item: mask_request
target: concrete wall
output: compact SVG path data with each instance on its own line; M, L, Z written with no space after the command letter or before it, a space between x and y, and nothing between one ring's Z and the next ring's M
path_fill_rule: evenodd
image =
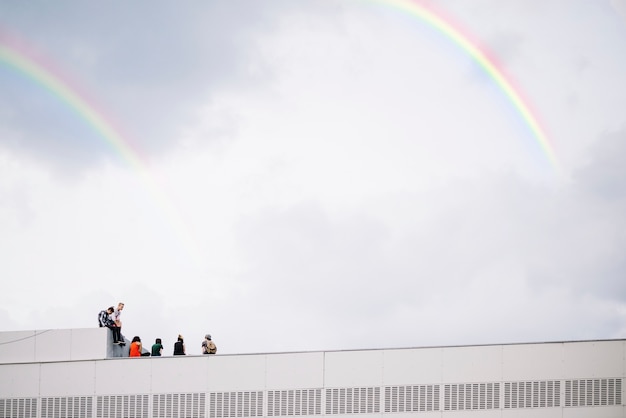
M0 332L0 363L17 363L83 360L103 359L107 357L107 341L109 330L105 328L89 328L85 329L65 329L4 332Z
M602 341L376 350L205 356L152 357L108 359L100 358L94 360L0 364L0 417L13 418L7 411L22 411L20 418L40 417L99 418L119 416L223 418L273 416L357 416L365 418L385 416L402 418L429 417L626 417L624 389L626 340ZM26 415L26 407L38 407L35 415ZM0 363L7 363L6 358L0 357ZM38 351L28 346L35 356ZM13 353L13 358L25 359Z

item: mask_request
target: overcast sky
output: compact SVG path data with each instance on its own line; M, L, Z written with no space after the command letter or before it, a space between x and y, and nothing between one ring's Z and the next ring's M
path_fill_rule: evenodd
M0 43L27 54L66 83L136 151L133 165L71 105L0 58L0 331L95 327L99 310L125 301L123 335L140 337L146 346L160 336L169 355L177 334L183 334L189 354L199 354L204 333L212 333L220 353L236 353L626 338L626 4L624 0L430 0L437 10L464 30L499 62L546 131L557 161L552 163L516 107L488 73L464 50L431 25L387 3L361 0L208 1L186 2L0 2Z

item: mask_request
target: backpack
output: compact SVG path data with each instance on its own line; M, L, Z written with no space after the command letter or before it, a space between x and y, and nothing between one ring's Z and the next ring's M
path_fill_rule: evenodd
M99 312L98 317L98 321L99 327L105 327L107 322L108 316L108 315L107 311L103 310Z
M207 354L215 354L217 350L217 348L215 344L212 340L208 340L210 341L206 342L206 345L203 344L204 353Z
M99 327L105 327L111 325L113 325L113 321L111 320L107 311L103 310L99 312L98 317L98 321Z

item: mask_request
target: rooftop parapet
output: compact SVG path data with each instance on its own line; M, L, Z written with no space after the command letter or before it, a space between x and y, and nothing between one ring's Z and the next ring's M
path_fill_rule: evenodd
M110 331L106 328L85 328L83 329L58 329L0 332L0 364L70 361L75 360L95 360L123 356L123 353L116 353L115 350L121 347L110 344Z

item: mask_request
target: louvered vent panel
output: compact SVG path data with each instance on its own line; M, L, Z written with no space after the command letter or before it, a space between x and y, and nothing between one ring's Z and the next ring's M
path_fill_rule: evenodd
M436 411L440 410L439 400L440 396L440 385L415 385L413 386L393 386L385 387L385 399L384 404L386 413L403 412L415 412Z
M559 407L561 404L561 381L526 381L524 382L508 382L504 383L504 409Z
M466 383L464 384L449 384L444 386L444 410L448 411L467 410L475 410L500 409L500 383Z
M321 399L322 389L300 389L296 390L268 391L268 416L291 416L314 415L321 415Z
M154 394L152 398L152 417L157 418L205 418L206 414L206 394L202 393L177 393L173 394Z
M587 379L565 380L565 407L590 406L600 406L621 405L622 401L622 378L610 378L606 379Z
M120 417L131 418L149 418L149 395L145 394L143 395L110 395L98 396L96 400L96 418L116 418ZM89 414L89 418L93 415Z
M362 387L360 388L344 388L326 389L326 414L344 414L367 413L380 413L380 387Z
M92 418L93 414L93 399L90 395L89 397L45 397L41 399L41 418Z
M209 394L209 416L212 418L228 418L251 417L256 417L263 416L263 391L244 391L242 392L214 392Z
M5 399L0 399L0 416L4 418L38 418L37 409L38 401L37 403L37 398L7 398Z

